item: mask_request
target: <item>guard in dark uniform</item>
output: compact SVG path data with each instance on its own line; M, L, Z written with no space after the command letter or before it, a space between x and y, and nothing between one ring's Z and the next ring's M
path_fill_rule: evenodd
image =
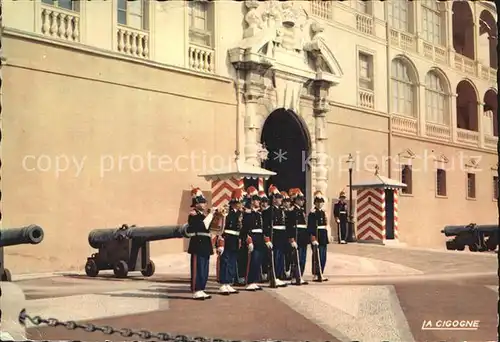
M189 214L188 221L189 226L188 231L190 238L188 252L191 256L190 264L191 284L191 290L193 293L193 299L198 300L202 300L211 298L211 296L205 293L205 290L209 274L209 261L210 257L213 253L211 238L209 228L205 225L204 220L213 216L212 214L205 215L206 204L207 202L203 194L199 188L196 188L191 191L192 199L191 210Z
M295 280L295 284L305 285L308 284L303 278L307 256L307 247L310 242L310 237L307 228L306 219L306 215L304 207L305 201L305 197L299 188L290 189L289 195L293 205L291 215L289 215L291 227L289 228L291 243L292 247L296 247L298 254L298 266L297 263L296 258L292 258L295 269L292 271L292 275Z
M282 202L282 206L285 213L285 225L287 230L287 234L292 229L293 231L293 220L291 217L293 214L292 210L293 210L289 194L285 191L280 191L283 198ZM292 259L293 249L290 244L286 244L285 251L285 278L287 281L292 279L291 271Z
M224 241L224 249L221 255L219 268L220 270L219 279L220 285L219 293L225 295L233 294L239 292L231 286L235 281L237 277L237 263L238 253L241 242L243 214L242 207L244 197L242 189L237 189L232 192L230 203L230 208L226 218L224 230L222 234L222 238Z
M238 252L237 263L237 280L235 285L240 286L244 286L246 283L246 278L247 270L249 262L249 252L248 245L247 241L242 239L240 242L240 247ZM242 209L243 213L247 213L251 212L251 199L247 192L243 192L243 198ZM247 232L244 233L247 234Z
M263 289L256 284L260 281L261 276L262 256L268 253L268 249L265 243L263 231L263 223L260 205L261 199L257 190L255 187L252 186L247 189L247 195L251 202L251 208L245 211L243 218L243 227L245 234L248 234L250 238L251 244L249 244L248 253L249 260L245 280L247 285L246 290L253 291L261 290Z
M271 215L270 226L266 229L273 232L271 240L273 251L276 276L276 285L279 287L287 286L285 271L285 254L287 249L288 241L286 230L285 216L285 212L282 206L282 201L283 197L277 188L273 185L271 185L268 192L270 200L272 201L271 209Z
M312 246L317 246L319 250L319 263L313 252L313 265L312 272L314 276L314 281L327 281L327 277L319 277L319 272L323 273L326 265L327 257L327 247L329 243L326 213L323 208L325 203L324 195L318 190L314 195L314 207L308 215L308 229L310 236Z
M262 219L263 221L263 229L270 227L271 213L269 202L269 199L264 191L259 191L260 202ZM262 274L261 278L261 282L265 283L269 280L268 273L270 265L269 261L269 254L267 251L263 254L262 261L262 268L261 270ZM271 248L272 246L271 242L271 237L268 232L264 231L264 238L266 243L266 247Z
M337 224L339 228L339 242L342 244L346 244L350 239L349 235L348 222L348 209L347 204L345 200L346 196L344 191L341 191L339 195L339 200L334 206L334 216Z

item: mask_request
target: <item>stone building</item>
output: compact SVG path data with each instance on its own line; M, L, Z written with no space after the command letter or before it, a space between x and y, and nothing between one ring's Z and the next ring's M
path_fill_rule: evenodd
M444 247L443 224L496 223L497 165L496 11L493 3L454 1L331 2L183 1L22 1L4 0L3 52L6 58L3 74L2 206L4 227L35 223L44 227L47 236L41 245L10 248L5 258L13 272L81 268L92 251L86 242L89 229L127 224L150 225L185 222L191 186L198 186L210 193L210 184L198 175L231 162L236 148L247 162L279 173L269 181L281 188L300 186L310 199L314 190L322 190L332 201L347 185L347 155L354 156L353 179L360 182L378 169L380 174L409 185L399 198L399 240L413 246ZM182 251L184 245L179 240L153 243L154 254Z

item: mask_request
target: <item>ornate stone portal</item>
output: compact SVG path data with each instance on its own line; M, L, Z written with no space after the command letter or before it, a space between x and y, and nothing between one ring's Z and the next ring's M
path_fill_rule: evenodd
M329 110L328 105L328 93L332 85L338 84L343 74L339 65L322 36L323 30L319 23L310 19L306 11L301 7L300 2L258 1L245 1L246 10L245 20L248 25L244 32L242 41L234 48L229 51L229 59L236 69L240 80L240 94L243 94L244 108L244 153L246 162L256 166L261 166L258 154L260 139L260 133L268 115L277 109L283 108L294 111L304 122L311 140L311 148L309 162L310 172L308 172L309 196L318 189L326 195L328 170L326 148L327 133L326 126L326 114Z

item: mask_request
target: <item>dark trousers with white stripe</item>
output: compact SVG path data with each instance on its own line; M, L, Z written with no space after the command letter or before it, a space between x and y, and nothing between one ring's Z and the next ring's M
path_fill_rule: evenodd
M255 248L251 254L250 261L250 266L248 271L247 278L246 280L247 284L251 284L259 282L261 274L260 273L262 264L263 256L267 253L267 249L259 249Z
M229 285L234 283L237 277L237 263L238 251L228 250L226 248L220 257L220 269L219 280L220 284L225 285Z
M209 272L209 262L210 256L208 255L191 254L190 268L191 270L191 292L204 291L208 280Z
M301 275L303 275L305 270L305 266L307 258L307 245L303 246L299 246L298 249L299 259Z
M339 223L340 239L342 241L346 241L350 239L349 235L348 234L348 224L347 220L341 219Z

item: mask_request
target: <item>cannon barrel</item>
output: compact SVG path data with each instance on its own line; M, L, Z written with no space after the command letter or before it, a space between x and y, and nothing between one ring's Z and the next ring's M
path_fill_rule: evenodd
M491 234L499 230L499 225L480 225L470 224L468 225L455 225L445 226L441 232L447 237L456 236L461 233L469 232L473 232L475 230L480 232L485 233Z
M44 233L43 229L39 226L35 225L30 225L25 227L17 228L0 229L0 247L4 247L23 244L38 244L42 241L44 237Z
M98 249L104 244L111 242L109 241L124 239L131 239L143 241L153 241L177 238L182 238L189 237L187 232L188 224L182 225L171 225L165 226L143 227L130 226L124 225L120 228L95 229L90 232L88 237L88 241L91 247Z

